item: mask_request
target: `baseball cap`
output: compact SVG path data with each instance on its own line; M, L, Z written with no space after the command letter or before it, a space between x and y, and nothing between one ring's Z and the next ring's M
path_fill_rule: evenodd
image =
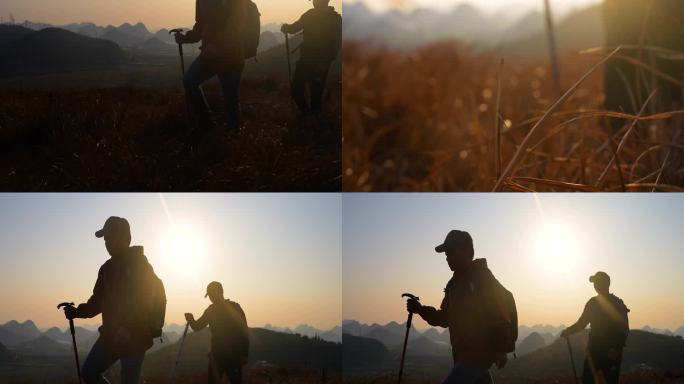
M127 220L120 217L112 216L107 219L102 229L98 230L95 234L96 238L101 238L107 234L122 233L130 235L130 226Z
M207 297L208 296L210 292L223 293L223 289L222 284L216 281L212 281L214 282L210 282L207 286L205 297Z
M451 230L447 235L443 243L435 247L435 251L439 253L443 253L450 249L457 248L464 248L472 250L473 248L473 244L472 239L468 232L457 230Z
M600 271L599 271L594 274L595 275L590 276L589 281L593 283L596 282L604 282L608 284L609 286L610 282L610 278L608 274L604 272Z

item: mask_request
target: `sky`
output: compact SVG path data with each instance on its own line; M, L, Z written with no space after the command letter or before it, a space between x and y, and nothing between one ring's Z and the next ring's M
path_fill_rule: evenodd
M61 25L77 22L93 22L99 25L119 25L125 22L133 23L142 22L149 28L154 29L184 27L193 26L195 13L195 0L52 0L0 0L0 16L4 21L8 21L9 13L13 13L16 20L22 22L27 19L31 21ZM262 15L262 24L273 23L294 22L298 17L312 6L310 0L254 0ZM342 0L331 0L330 5L335 7L339 11L342 6Z
M433 194L347 194L343 201L343 318L369 323L406 322L405 304L400 295L406 291L419 296L423 304L438 307L451 274L443 254L437 254L434 249L451 229L466 230L473 236L476 258L485 258L494 275L515 295L520 324L570 325L577 320L587 300L596 294L588 280L589 276L602 269L612 277L611 291L623 299L630 309L630 324L633 329L648 326L675 329L684 325L684 235L684 194ZM413 323L420 329L428 326L421 318Z
M225 296L241 304L251 327L269 324L292 327L302 324L309 324L320 329L329 329L341 323L341 196L334 194L171 194L0 194L0 290L0 322L33 320L39 327L66 326L66 321L55 305L64 301L85 302L91 294L99 268L109 257L103 240L93 236L108 217L114 215L127 218L131 224L132 244L144 246L146 256L165 285L168 300L166 322L184 324L184 312L193 312L197 318L210 303L204 296L207 283L214 280L223 283ZM89 320L77 319L77 325L98 325L100 316ZM178 255L174 249L188 250Z
M450 9L461 3L466 3L471 4L487 12L497 13L500 12L514 12L518 15L524 11L535 10L542 10L543 6L543 0L345 0L345 3L350 3L363 2L371 8L378 11L382 11L390 9L398 9L407 10L427 7L441 9ZM574 9L585 7L589 5L601 2L603 0L550 0L551 7L555 11L562 14Z

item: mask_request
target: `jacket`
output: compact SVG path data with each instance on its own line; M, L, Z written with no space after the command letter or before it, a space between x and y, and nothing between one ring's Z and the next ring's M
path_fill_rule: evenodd
M104 263L99 270L97 280L91 296L86 303L80 304L77 308L77 317L90 318L102 314L102 324L99 329L100 339L109 352L118 354L144 352L154 344L150 322L152 305L154 298L154 291L151 283L154 272L143 252L143 246L132 246L124 253L111 258Z

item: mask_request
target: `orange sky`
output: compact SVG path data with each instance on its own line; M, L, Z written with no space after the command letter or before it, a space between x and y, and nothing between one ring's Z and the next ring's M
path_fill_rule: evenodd
M62 0L0 0L0 16L7 22L10 12L14 14L15 19L22 22L27 19L31 21L42 22L60 25L75 22L93 22L99 25L119 25L125 22L135 23L143 22L151 29L157 29L192 25L194 20L194 13L195 1L191 0ZM312 6L309 0L255 0L262 15L262 23L294 21L304 12ZM331 0L331 5L340 11L342 7L341 0Z

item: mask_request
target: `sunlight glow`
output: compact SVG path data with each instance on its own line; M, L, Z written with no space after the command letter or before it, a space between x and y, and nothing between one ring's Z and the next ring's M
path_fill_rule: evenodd
M556 276L569 276L576 266L578 260L577 241L572 231L566 226L557 222L546 222L541 227L535 237L533 246L535 258L540 266L547 272Z
M198 278L198 271L203 262L204 251L202 242L192 229L188 226L173 225L163 238L162 243L162 250L165 261L169 267L177 273L181 278L190 278L197 282Z

